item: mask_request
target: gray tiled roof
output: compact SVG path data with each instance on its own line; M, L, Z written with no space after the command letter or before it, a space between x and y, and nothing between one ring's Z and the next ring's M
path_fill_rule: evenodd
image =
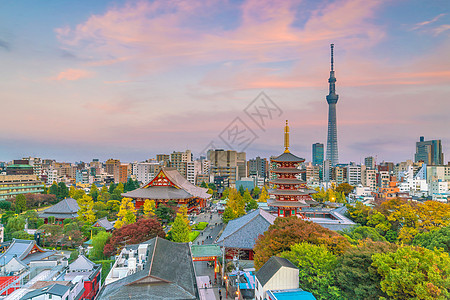
M239 218L230 221L216 243L216 244L223 245L230 248L253 249L256 239L262 234L273 224L276 217L261 209L257 209Z
M121 299L137 299L141 300L150 299L199 299L193 263L190 248L188 243L176 243L157 237L146 242L149 246L148 259L143 270L113 282L105 286L99 294L98 299L118 300ZM150 284L150 280L155 281Z
M291 153L283 153L277 157L272 159L272 161L279 162L300 162L306 160L304 159L299 157Z
M263 287L283 266L289 268L297 269L297 267L291 262L288 259L275 256L272 256L255 274L258 280Z
M56 251L49 250L43 249L36 245L36 242L33 240L26 240L14 239L10 246L8 248L0 257L0 265L7 264L14 256L19 260L25 264L27 264L31 261L40 259L45 258L55 253ZM35 246L40 250L44 252L39 251L32 254L30 254L31 249Z
M107 217L103 217L105 218L98 219L94 225L93 226L97 225L98 224L101 228L102 226L106 231L111 230L115 227L113 225L109 220L108 222Z
M270 199L266 203L270 206L283 207L303 207L308 206L310 205L306 202L302 200L303 201L278 201Z
M75 218L78 216L77 213L79 209L79 208L78 204L76 200L72 198L67 198L62 200L56 204L48 208L43 211L39 215L40 218L47 218L51 216L53 216L56 218Z

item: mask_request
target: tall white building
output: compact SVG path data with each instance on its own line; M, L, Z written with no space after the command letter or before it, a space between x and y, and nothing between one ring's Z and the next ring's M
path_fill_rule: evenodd
M361 170L366 168L363 166L357 165L353 163L348 166L347 167L347 179L349 184L353 186L356 186L361 183Z

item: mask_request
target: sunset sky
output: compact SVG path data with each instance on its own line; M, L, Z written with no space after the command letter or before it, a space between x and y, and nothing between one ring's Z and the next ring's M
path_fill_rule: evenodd
M194 0L178 1L33 1L1 0L0 5L0 161L7 161L29 155L66 161L118 158L124 161L144 160L161 153L191 149L196 156L211 144L219 148L228 148L223 139L223 133L237 117L255 136L246 149L247 157L279 155L283 150L283 125L289 119L291 134L291 152L311 161L311 145L316 142L326 143L328 109L326 101L330 63L330 43L335 43L335 66L339 99L337 106L339 158L342 163L363 161L365 156L376 155L378 161L401 161L412 159L419 136L442 140L446 162L450 160L450 5L448 0L371 1L366 0L310 1L198 1ZM260 127L244 111L262 91L279 110Z

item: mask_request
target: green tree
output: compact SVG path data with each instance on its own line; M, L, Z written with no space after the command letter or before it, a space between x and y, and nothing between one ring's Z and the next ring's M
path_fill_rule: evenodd
M136 209L133 203L131 198L123 198L120 206L118 214L117 212L118 220L115 222L114 227L116 228L120 228L124 225L132 224L132 223L136 222Z
M94 201L97 201L98 195L99 197L100 192L97 187L96 184L93 183L91 186L90 190L89 195L90 196L92 197Z
M159 204L156 210L155 209L155 213L160 222L164 222L169 223L174 219L174 210L169 206L163 204Z
M77 202L79 206L78 215L78 219L83 222L87 222L92 223L96 220L95 214L93 210L94 203L92 197L89 196L85 194L81 199L77 200Z
M382 276L381 285L382 291L386 293L390 299L435 299L442 300L450 298L450 259L449 254L441 251L432 251L421 247L407 246L399 248L396 252L388 253L377 253L372 256L373 262L373 266L377 268L378 273Z
M417 245L426 248L430 250L434 250L435 248L440 249L446 252L450 253L450 226L440 228L432 231L418 234L412 242L413 245Z
M103 186L98 197L98 200L106 203L107 202L110 200L110 192L109 194L108 189L106 185L103 185Z
M255 209L256 209L259 207L257 202L252 197L247 188L246 191L244 193L243 198L245 205L245 210L248 211Z
M40 226L44 224L44 220L41 218L39 218L38 212L30 210L24 214L25 221L26 219L28 222L28 228L31 229L36 229L40 227Z
M386 239L375 229L370 227L364 226L355 226L351 228L346 230L341 231L340 234L347 237L352 244L356 244L361 240L370 239L374 241L381 241L386 242Z
M372 255L376 253L380 253L395 252L397 249L397 245L384 242L374 242L370 240L366 240L359 243L357 247L352 247L346 250L344 254L338 257L338 266L335 270L336 286L340 288L343 293L344 299L365 300L377 300L381 297L388 297L381 289L380 283L381 281L381 275L379 275L376 268L372 266Z
M27 209L26 204L26 197L22 194L20 194L16 196L15 201L16 212L19 213L20 213L26 210Z
M146 217L150 217L151 218L155 217L156 213L155 215L156 207L155 202L154 200L146 199L143 206L143 212Z
M317 299L342 299L342 292L335 285L334 270L337 266L337 257L323 245L315 245L307 243L299 243L291 246L291 250L282 253L278 256L288 259L299 268L299 283L301 288L312 293Z
M256 187L252 190L252 196L254 199L258 199L261 192L261 190L258 186L254 186Z
M347 209L347 215L354 221L359 224L363 226L366 226L368 221L368 217L370 213L371 209L371 208L358 201L358 202L352 205L348 204L346 205Z
M56 182L52 182L54 183L50 186L49 190L49 194L52 194L56 196L57 198L58 196L58 184Z
M189 225L189 221L187 215L187 208L185 205L181 206L172 226L170 233L172 241L177 242L188 242L191 240L190 239L189 235L191 231L191 227Z
M59 182L58 184L58 188L57 195L56 195L58 199L64 199L68 197L69 197L69 190L64 182Z
M118 212L120 208L121 202L117 200L109 200L106 204L107 209L111 211L115 211Z
M208 188L208 186L205 181L202 181L201 185L199 186L203 188Z
M318 224L303 220L294 216L291 217L277 218L274 222L264 234L259 236L256 242L254 249L255 253L254 258L255 268L259 269L270 257L279 253L290 250L292 245L304 242L320 245L325 245L329 251L336 255L342 254L350 245L346 238L333 231L323 227Z
M266 201L270 198L269 197L266 187L264 186L261 191L260 195L258 199L258 202L268 202Z
M108 191L111 195L113 193L116 187L116 185L112 182L109 187Z
M8 218L7 224L5 228L5 240L9 240L12 238L12 234L13 232L22 231L24 230L26 221L24 217L19 215L15 215L17 216L12 216Z
M89 257L92 259L97 260L106 259L106 258L103 252L106 244L108 243L111 237L111 233L105 232L106 231L102 231L98 233L92 238L92 248L89 253Z
M240 185L239 190L240 195L243 196L245 192L245 190L243 186L244 185Z

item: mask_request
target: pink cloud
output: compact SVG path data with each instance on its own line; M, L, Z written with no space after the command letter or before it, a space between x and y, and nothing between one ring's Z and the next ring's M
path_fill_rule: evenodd
M298 58L302 54L322 47L332 39L343 39L355 48L367 47L376 43L384 37L383 29L369 22L382 2L378 1L345 0L323 6L312 13L303 28L293 25L296 18L296 12L302 4L298 1L285 1L277 2L248 0L240 6L241 18L238 27L230 29L214 28L214 30L189 28L186 23L192 19L211 14L228 4L224 2L219 5L215 2L189 1L189 5L185 2L171 2L165 1L143 2L113 8L102 15L93 15L85 22L72 29L62 28L55 30L60 40L67 45L96 51L100 61L117 62L113 59L102 57L110 54L114 57L135 57L130 62L138 73L154 72L181 64L208 63L220 60L246 60L253 63L258 63Z
M73 81L85 78L89 78L93 76L93 73L89 71L85 70L77 69L68 69L66 70L61 72L56 76L50 79L58 81L62 80L66 80Z

